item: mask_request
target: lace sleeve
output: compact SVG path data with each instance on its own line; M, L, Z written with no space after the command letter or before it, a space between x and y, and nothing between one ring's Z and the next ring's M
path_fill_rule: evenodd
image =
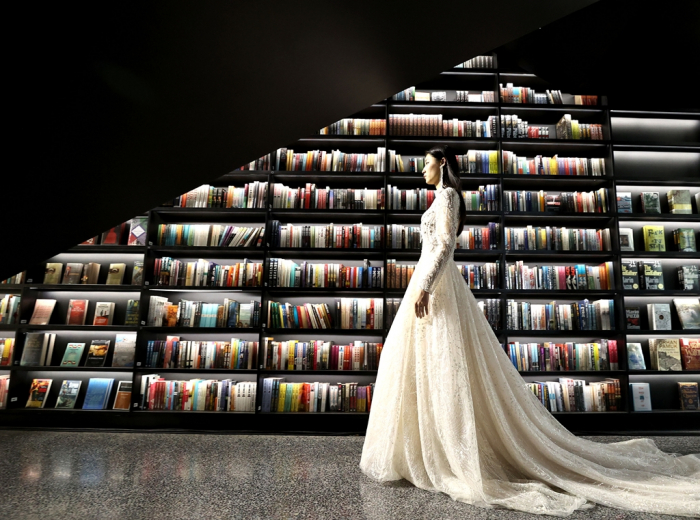
M418 285L422 289L432 294L446 266L451 259L456 239L456 232L459 219L459 194L452 188L446 188L435 200L435 221L434 238L436 242L433 249L429 254L427 261L429 265L425 268Z

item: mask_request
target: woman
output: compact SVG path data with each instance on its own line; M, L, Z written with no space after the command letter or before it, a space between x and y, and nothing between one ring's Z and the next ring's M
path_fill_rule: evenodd
M560 424L529 389L503 349L453 260L456 237L462 230L466 215L455 154L437 146L426 153L423 175L427 184L435 185L437 192L434 202L421 218L422 253L384 346L360 464L361 470L372 479L383 481L406 479L421 489L448 494L451 498L485 508L503 507L531 513L568 517L574 510L593 508L595 502L616 508L655 513L700 517L700 458L693 455L667 454L659 450L651 439L639 438L610 444L598 443L576 437Z

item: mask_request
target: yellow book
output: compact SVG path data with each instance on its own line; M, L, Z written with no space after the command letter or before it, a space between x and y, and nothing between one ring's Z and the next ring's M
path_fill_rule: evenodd
M278 404L277 411L280 412L286 411L284 409L287 383L280 383L279 390Z
M287 370L294 370L296 348L297 340L291 340L287 342L288 344L288 365Z
M298 410L299 390L299 383L290 383L293 385L292 388L292 392L291 407L290 411L295 412L299 411Z
M551 158L550 159L550 175L558 175L558 164L557 157L555 156Z
M572 138L575 139L580 139L581 137L580 132L579 125L577 120L571 120L572 132Z
M643 231L645 247L645 251L655 251L666 252L664 232L664 226L645 225L647 226L643 226Z
M594 369L596 370L600 370L599 353L599 344L597 343L593 343L594 361Z
M493 151L489 151L489 173L492 174L497 174L498 172L498 151L496 150L491 150Z

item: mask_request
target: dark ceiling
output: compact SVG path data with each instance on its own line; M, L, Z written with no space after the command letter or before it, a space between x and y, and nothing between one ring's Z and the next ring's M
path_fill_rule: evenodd
M442 1L438 10L428 11L425 2L183 2L51 4L11 17L21 37L10 51L11 103L18 116L9 150L15 166L3 176L4 213L2 279L194 187L213 180L232 169L416 83L426 80L470 57L498 48L500 63L524 68L550 80L565 91L608 93L614 101L634 83L635 96L651 103L664 91L673 92L675 104L696 93L686 70L697 70L698 2L678 1L659 13L657 3L625 0L513 1L474 2Z

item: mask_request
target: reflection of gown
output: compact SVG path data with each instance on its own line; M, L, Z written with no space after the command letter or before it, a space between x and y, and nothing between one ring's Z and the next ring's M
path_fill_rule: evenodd
M485 508L504 507L531 513L567 516L575 510L594 507L593 502L620 509L700 517L700 458L694 455L667 454L658 449L652 439L640 438L608 444L598 443L577 437L560 424L529 389L503 349L453 260L458 216L458 193L450 187L439 191L434 202L421 218L422 254L384 345L360 465L366 475L381 482L404 478L419 488L448 494L451 498ZM431 293L428 317L416 319L413 305L421 288Z

